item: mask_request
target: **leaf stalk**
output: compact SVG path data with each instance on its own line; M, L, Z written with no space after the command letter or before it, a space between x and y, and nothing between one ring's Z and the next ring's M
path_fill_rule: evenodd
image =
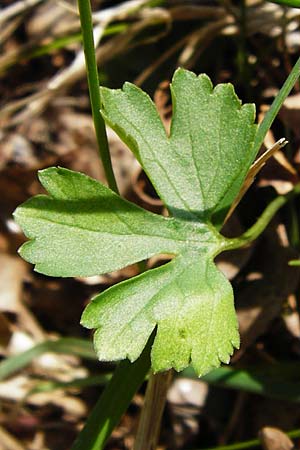
M254 225L253 225L244 233L240 236L236 238L230 239L224 239L224 245L223 250L230 250L239 248L249 244L255 240L265 229L279 209L287 203L296 196L300 194L300 183L298 183L291 192L285 195L281 195L276 197L265 209Z

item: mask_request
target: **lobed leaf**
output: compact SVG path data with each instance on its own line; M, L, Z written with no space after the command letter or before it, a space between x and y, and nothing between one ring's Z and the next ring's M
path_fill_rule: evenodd
M180 226L175 219L166 218L151 213L121 198L108 188L83 174L77 173L66 169L53 167L39 172L39 180L51 196L40 195L30 199L15 211L14 217L30 240L21 247L20 254L24 259L34 264L36 271L53 276L91 276L116 270L159 253L178 253L186 238ZM205 227L201 227L205 235Z
M241 186L254 156L253 143L256 130L253 105L242 106L230 84L213 87L208 77L179 69L174 76L172 85L173 118L170 136L168 137L153 103L149 97L138 88L128 83L120 90L102 89L103 116L136 155L173 217L162 217L144 210L123 199L101 184L84 175L60 168L50 168L39 173L39 179L50 195L34 197L16 210L15 217L29 239L21 249L21 255L35 265L36 270L52 276L87 276L112 271L160 253L172 254L172 262L112 287L94 298L83 313L82 324L89 328L95 328L95 347L100 360L138 359L152 332L157 329L151 353L152 367L155 372L173 367L179 371L191 363L198 375L202 375L223 362L228 362L234 347L240 346L231 285L215 266L214 257L224 249L225 239L217 231Z

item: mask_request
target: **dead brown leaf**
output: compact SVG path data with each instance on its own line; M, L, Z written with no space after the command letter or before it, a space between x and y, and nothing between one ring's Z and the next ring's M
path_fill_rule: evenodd
M22 293L22 286L23 282L27 275L28 271L28 267L27 263L16 256L16 257L4 253L0 254L0 312L6 312L17 313L20 305Z
M259 436L262 446L264 450L291 450L294 448L294 444L286 434L280 430L276 428L269 427L265 427L260 431Z

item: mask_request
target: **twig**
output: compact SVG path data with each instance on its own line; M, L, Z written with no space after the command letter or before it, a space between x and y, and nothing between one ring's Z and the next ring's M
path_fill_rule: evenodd
M161 420L165 405L168 388L171 382L173 374L171 370L170 371L150 375L147 387L145 401L142 411L136 438L133 450L156 450L161 426Z

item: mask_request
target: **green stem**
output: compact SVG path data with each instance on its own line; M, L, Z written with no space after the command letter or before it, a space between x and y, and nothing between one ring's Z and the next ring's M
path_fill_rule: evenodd
M261 446L261 441L258 439L254 439L252 440L246 441L233 444L224 446L214 447L216 448L206 449L207 450L240 450L244 449L257 447ZM293 439L298 438L300 437L300 431L298 428L297 430L293 430L289 432L285 432L287 436Z
M299 250L299 246L300 238L298 217L297 208L294 201L292 200L288 206L288 211L287 209L288 217L288 221L289 225L287 229L287 231L289 239L291 246Z
M256 134L254 143L254 147L257 154L263 142L265 137L280 109L284 101L289 94L293 87L297 81L300 75L300 56L294 66L291 72L280 90L276 96L271 106L260 125Z
M257 439L252 439L254 440L245 441L230 445L221 446L209 449L205 449L208 450L240 450L250 448L257 447L261 445L261 442Z
M224 239L224 245L223 249L226 250L236 249L246 245L250 243L256 239L265 229L278 210L283 206L290 200L296 196L300 194L300 183L296 185L292 191L285 195L281 195L277 197L269 204L253 226L249 228L246 232L237 238L229 239Z
M239 71L239 75L241 83L246 87L247 93L247 97L251 98L249 90L250 85L249 74L249 67L247 53L247 23L246 4L245 0L240 1L240 16L238 20L239 24L240 32L238 36L238 45L237 62Z
M101 106L101 100L100 93L98 72L96 60L94 41L91 9L90 0L78 0L78 4L80 17L82 36L85 57L90 98L94 124L100 157L102 162L109 187L113 190L118 193L118 190L112 167L107 137L106 133L105 124L100 112Z

